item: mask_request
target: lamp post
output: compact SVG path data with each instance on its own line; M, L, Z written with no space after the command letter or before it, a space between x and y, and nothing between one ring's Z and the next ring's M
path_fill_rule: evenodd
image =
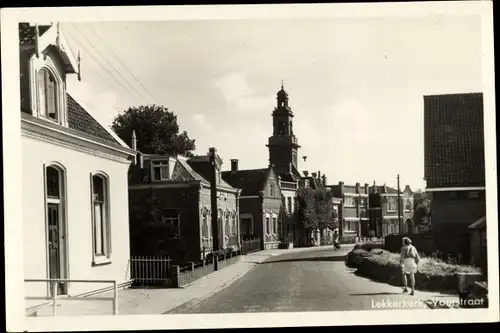
M214 271L218 271L218 252L219 248L218 229L218 221L217 198L217 187L216 180L217 176L216 155L216 149L212 147L209 150L209 159L211 167L211 172L212 176L210 181L211 189L211 219L213 246L213 255Z

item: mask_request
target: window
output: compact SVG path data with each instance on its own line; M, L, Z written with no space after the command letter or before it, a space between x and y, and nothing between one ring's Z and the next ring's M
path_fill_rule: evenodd
M277 234L277 217L275 216L273 216L273 234Z
M163 160L159 161L152 161L153 177L153 179L158 181L163 180L167 180L169 179L169 175L168 160Z
M361 206L363 207L367 207L367 198L361 198Z
M232 214L232 235L237 235L238 228L237 227L237 216L236 214Z
M393 198L388 198L388 211L396 211L397 209L397 201Z
M170 226L173 238L179 238L181 234L180 225L180 217L179 210L177 209L165 209L163 210L162 219L162 223L167 226Z
M58 91L57 82L53 74L47 68L43 68L38 71L37 78L38 104L38 113L39 115L52 121L59 122L58 97Z
M304 186L305 188L309 188L309 180L306 179L304 182Z
M274 197L274 184L270 184L270 197Z
M230 216L229 212L226 212L225 217L225 236L229 237L231 234L231 227Z
M290 197L287 198L288 204L288 211L290 214L293 213L292 202L292 198Z
M270 226L270 218L271 217L267 216L266 215L265 220L266 234L270 234L271 233Z
M93 244L94 264L97 260L110 257L110 234L109 215L108 192L108 180L103 174L96 174L91 177L92 197L92 209L93 231Z
M407 211L411 211L412 209L412 205L411 200L408 199L406 202L405 206L405 210Z
M345 197L344 200L344 205L347 206L352 206L356 205L354 203L354 198L352 197Z
M202 215L202 238L207 239L208 239L209 235L209 230L208 213L206 209L204 209Z

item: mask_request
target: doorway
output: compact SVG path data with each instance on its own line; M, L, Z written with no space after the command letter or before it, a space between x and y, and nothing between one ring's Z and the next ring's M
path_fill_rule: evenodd
M46 167L46 187L47 235L47 255L48 279L62 279L67 278L66 263L66 232L64 215L63 172L60 168L53 166ZM66 283L58 283L56 289L57 295L63 295L67 294L68 287ZM49 283L49 295L53 296L53 291Z

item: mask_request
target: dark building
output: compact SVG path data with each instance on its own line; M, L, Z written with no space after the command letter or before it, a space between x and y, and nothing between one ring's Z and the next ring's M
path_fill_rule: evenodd
M261 249L278 248L279 244L282 239L283 232L282 228L283 214L283 197L281 191L279 178L272 166L264 169L238 170L238 160L234 158L231 162L231 170L222 173L222 179L233 187L242 190L239 200L239 213L241 228L241 235L243 240L255 236L260 238L261 242Z
M182 261L198 261L213 251L213 239L211 221L210 181L210 163L208 155L189 157L139 154L139 163L131 168L129 174L129 200L130 214L131 256L151 256L160 255L160 247L155 246L156 243L169 243L172 253L168 253L172 257L183 248L184 253L172 259ZM221 249L231 248L236 251L240 249L239 204L239 196L240 190L232 187L221 178L222 159L217 155L216 162L217 202L218 220L218 235L219 245ZM172 228L174 232L169 236L167 227ZM149 216L154 213L157 218L144 218Z
M362 236L379 237L384 237L393 234L400 234L399 215L401 218L402 229L403 234L411 234L413 231L413 225L412 221L414 210L414 203L413 193L408 184L404 190L399 192L400 204L398 208L398 190L394 188L385 185L379 186L375 184L369 188L369 223L366 228L362 228Z
M432 228L436 249L442 252L470 257L468 230L469 225L486 215L485 198L485 157L484 138L483 97L482 93L455 94L424 96L425 172L425 179L427 183L426 193L430 194L431 202Z

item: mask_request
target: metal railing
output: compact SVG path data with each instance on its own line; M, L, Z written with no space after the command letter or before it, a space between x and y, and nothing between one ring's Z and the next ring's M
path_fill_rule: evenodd
M150 286L155 285L167 285L171 283L172 273L172 261L169 257L149 256L137 256L130 258L131 279L137 284Z
M84 280L62 279L25 279L24 282L44 282L50 284L51 296L29 297L25 297L25 299L30 300L51 300L53 308L53 316L56 316L57 312L57 305L58 295L57 291L59 283L90 283L111 284L114 292L112 297L92 297L88 296L84 297L73 296L64 298L64 300L112 300L113 304L113 315L118 315L118 291L117 284L116 280Z

